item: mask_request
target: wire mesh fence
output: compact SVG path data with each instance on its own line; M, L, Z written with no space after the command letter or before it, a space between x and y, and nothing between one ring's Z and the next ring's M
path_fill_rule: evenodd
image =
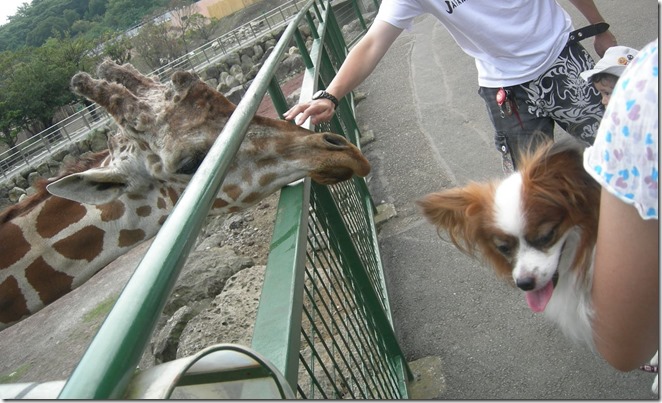
M366 218L361 199L364 195L357 179L326 188L313 185L311 195L305 270L301 349L299 357L300 365L297 392L300 399L398 399L406 396L403 392L404 383L403 375L397 361L393 360L383 334L379 332L375 317L367 306L370 296L363 291L368 287L378 290L378 294L383 296L384 292L376 262L378 252L372 245L372 226ZM348 252L353 249L358 252L359 262L354 261ZM371 274L366 277L357 276L356 270L365 270ZM347 229L347 234L338 234L338 227ZM337 225L338 217L342 217L343 225ZM369 278L369 284L365 284L365 278Z

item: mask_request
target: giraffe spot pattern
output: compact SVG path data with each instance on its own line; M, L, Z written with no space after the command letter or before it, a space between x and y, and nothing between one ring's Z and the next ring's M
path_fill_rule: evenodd
M20 289L17 280L12 275L0 283L0 322L5 323L10 323L18 320L30 313L27 306L27 302Z
M49 304L68 292L72 289L73 277L58 271L53 268L40 256L31 264L26 269L26 277L28 281L39 295L41 301L45 304Z
M146 217L150 216L152 211L152 207L147 205L139 207L136 210L136 214L141 217Z
M119 247L126 247L131 246L145 239L146 233L141 229L127 230L125 229L120 231L119 235L118 244Z
M109 203L95 206L100 212L100 217L102 221L107 222L113 221L119 219L124 215L125 211L125 204L118 200L116 200Z
M179 195L174 189L169 187L167 190L168 194L168 196L173 204L175 204L177 201L179 197Z
M222 191L228 195L232 200L236 201L239 197L241 194L241 187L235 184L229 184L222 187Z
M72 203L68 200L57 197L50 197L44 204L36 220L36 229L38 234L45 238L51 238L70 225L79 221L86 215L87 211L86 207L77 203Z
M274 181L277 177L278 176L274 173L268 173L270 174L266 174L260 177L259 181L259 185L263 187Z
M5 269L17 262L31 249L29 242L24 238L22 230L20 227L10 222L8 222L0 227L0 239L5 240L11 240L11 247L8 247L8 242L4 241L0 241L0 255L2 258L0 261L0 269ZM0 295L4 295L1 291Z
M263 194L259 192L252 192L246 196L242 201L247 204L252 204L258 201L263 198Z
M144 200L145 198L144 194L140 193L131 193L126 196L131 200Z
M103 246L103 240L105 231L95 226L86 226L77 232L53 244L53 248L62 255L67 258L77 260L86 260L90 262L101 253Z
M213 204L213 208L218 209L226 207L229 203L225 200L220 198L216 198Z

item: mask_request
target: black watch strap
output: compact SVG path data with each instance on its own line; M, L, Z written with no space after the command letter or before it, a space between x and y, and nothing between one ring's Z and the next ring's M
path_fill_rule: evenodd
M324 90L320 90L313 95L312 99L315 100L323 98L323 99L327 99L332 101L334 105L334 108L338 109L339 102L337 98L331 94Z

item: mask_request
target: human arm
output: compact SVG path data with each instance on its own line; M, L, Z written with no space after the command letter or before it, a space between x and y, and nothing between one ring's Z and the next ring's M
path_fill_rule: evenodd
M594 312L593 328L595 345L599 353L615 368L622 371L629 371L648 361L658 349L659 327L659 247L658 220L643 220L635 208L603 189L601 197L600 214L593 281L592 297Z
M370 75L391 45L403 30L381 20L375 20L366 34L349 53L335 77L327 87L326 91L340 99L359 85ZM325 98L297 104L283 115L286 120L297 118L295 122L299 124L303 123L308 117L312 117L312 123L317 124L321 122L330 120L335 110L333 102Z
M605 19L603 18L593 0L569 0L586 19L592 25L601 22L605 22ZM594 46L595 50L600 57L603 57L606 50L610 47L617 45L617 41L614 35L608 30L606 32L596 35L594 41Z

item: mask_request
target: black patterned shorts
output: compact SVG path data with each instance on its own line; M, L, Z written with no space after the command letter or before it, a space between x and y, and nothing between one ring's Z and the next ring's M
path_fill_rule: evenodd
M537 79L516 86L508 87L517 105L516 113L504 115L496 100L497 88L480 87L479 93L486 103L489 115L495 129L495 145L502 155L504 172L512 172L516 166L519 153L548 139L553 139L554 128L556 123L568 133L587 145L592 145L604 110L600 95L593 86L580 77L580 73L593 67L595 63L590 55L581 44L576 44L566 46L553 65Z

